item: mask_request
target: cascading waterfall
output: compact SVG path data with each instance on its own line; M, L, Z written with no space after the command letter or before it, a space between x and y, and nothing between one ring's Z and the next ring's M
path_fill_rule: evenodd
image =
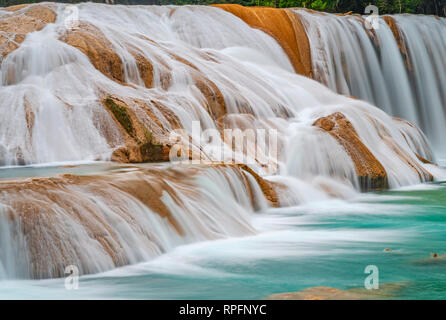
M446 78L442 70L445 70L446 19L430 16L415 16L397 15L379 19L379 27L369 31L364 24L364 18L360 16L341 16L312 12L298 9L294 11L303 21L310 42L314 74L314 78L337 92L368 101L390 114L418 124L432 142L439 157L444 158L446 151L443 141L446 124L446 112L444 108L446 101ZM401 43L398 42L385 19L394 19L397 31L401 39Z
M443 71L446 67L445 51L446 47L446 19L442 18L428 17L413 17L413 19L403 16L395 16L395 20L404 40L404 45L407 51L410 66L413 68L410 72L410 76L417 105L420 106L418 110L418 122L432 140L435 145L439 147L441 152L444 152L444 129L446 126L446 110L444 107L446 104L446 76Z
M442 177L443 172L430 162L434 158L423 133L411 124L391 117L371 104L340 95L313 80L296 74L286 54L275 39L220 8L195 6L173 7L143 6L127 7L84 3L75 6L80 25L66 30L66 5L58 4L31 5L12 13L2 11L2 19L24 15L31 8L48 7L58 15L55 21L29 33L18 47L3 58L1 65L0 110L0 164L8 166L69 161L110 160L114 153L133 139L155 135L165 138L178 127L189 134L197 150L213 163L225 160L208 153L193 130L193 121L198 121L203 129L273 129L278 131L278 156L266 155L267 161L277 164L277 171L269 172L257 156L248 154L254 161L249 174L239 167L175 168L151 170L140 169L88 177L65 176L56 178L19 180L0 182L1 241L0 246L0 277L54 277L63 275L62 265L76 264L82 273L93 273L149 259L181 243L256 233L249 220L253 211L266 209L274 200L282 205L294 205L332 197L349 197L372 180L373 168L381 174L381 187L399 187ZM386 80L396 74L372 67L383 62L373 53L375 48L359 22L334 18L335 29L326 34L340 36L345 28L353 29L340 41L345 47L343 53L327 49L335 46L334 37L315 45L313 30L306 25L313 49L321 55L313 54L315 74L324 83L342 93L349 93L374 103L392 113L405 102L410 106L408 113L401 109L401 117L420 123L415 98L400 92L396 97L387 93ZM391 55L398 51L390 29L384 25L376 37ZM410 93L412 83L401 60L384 62L400 71L403 89ZM368 60L362 64L359 60L352 61L357 49L353 44L356 33L360 35ZM273 200L255 172L263 175L263 183L278 190ZM339 130L347 130L360 149L348 149L350 141ZM362 164L357 150L366 151L365 159L374 165ZM323 24L308 14L305 21L318 26ZM346 59L328 63L332 54ZM116 114L106 109L103 101L109 101Z
M34 179L29 181L9 181L0 183L0 228L1 232L0 253L0 278L43 278L63 276L65 266L76 265L82 274L100 272L116 267L148 260L181 244L225 237L254 234L255 230L250 223L250 214L254 209L253 199L261 203L263 196L255 180L249 179L250 175L230 167L210 168L178 167L161 167L147 170L134 168L113 174L80 177L70 176ZM264 206L269 206L264 199Z
M393 152L381 141L375 125L364 119L368 117L375 118L397 144L411 153L392 120L371 105L337 95L311 80L294 74L289 60L276 41L264 33L250 27L231 14L217 8L207 7L131 7L82 4L77 5L81 27L105 42L122 62L123 76L106 76L94 67L86 55L76 48L77 43L65 26L64 5L56 6L58 17L55 23L29 35L21 45L4 59L1 66L3 79L0 95L4 97L1 109L8 113L1 121L2 162L6 164L52 162L57 161L107 159L115 148L124 143L124 138L101 103L104 93L115 96L142 100L157 115L161 113L160 105L178 119L180 126L192 134L192 121L199 121L203 129L218 129L215 121L230 114L250 115L274 129L282 129L281 145L289 145L302 126L311 127L313 122L318 118L340 110L353 122L360 138L389 171L398 170L392 161L383 159ZM201 77L211 82L224 98L224 106L217 105L210 111L194 77ZM153 74L152 87L141 86L144 81L136 64L138 55L152 62ZM280 154L281 168L286 167L289 148L284 147ZM172 130L172 123L158 115L157 119L167 131ZM152 120L140 110L133 110L143 124ZM319 151L314 153L321 164L326 160ZM337 167L330 167L319 173L336 171ZM294 150L305 155L313 150ZM412 170L406 163L400 170ZM406 183L396 180L393 186ZM400 172L399 177L413 174ZM59 127L65 128L61 133L56 132ZM205 25L213 25L211 32ZM341 168L341 176L346 168ZM196 69L200 74L194 75Z

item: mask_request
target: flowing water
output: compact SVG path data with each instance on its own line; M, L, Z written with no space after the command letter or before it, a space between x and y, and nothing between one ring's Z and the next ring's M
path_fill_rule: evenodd
M349 200L338 200L314 201L302 206L262 210L252 216L252 222L259 231L258 235L202 242L178 247L150 261L115 269L104 273L81 276L78 290L65 290L65 279L31 280L4 280L0 282L0 298L40 298L72 299L87 298L185 299L206 299L210 297L225 299L260 299L275 293L299 291L308 287L327 286L348 290L364 288L365 266L374 265L379 268L381 298L392 299L446 299L444 288L446 258L442 256L446 243L444 230L446 226L446 183L436 183L397 190L356 196ZM439 258L431 258L430 253L439 253Z
M379 18L377 29L369 30L365 27L363 18L358 16L340 16L309 12L297 9L295 13L302 17L310 42L315 78L339 93L351 95L370 102L392 115L417 123L427 135L435 146L437 152L444 160L446 152L443 140L446 124L446 112L444 106L446 102L446 78L444 73L446 60L444 54L446 47L446 19L429 16L417 16L397 15L391 16L398 28L397 32L401 40L397 40L384 18Z
M202 143L192 129L194 121L198 121L203 129L217 129L217 116L212 117L192 76L197 68L203 78L214 83L224 98L226 114L223 120L232 130L243 126L239 123L247 123L251 129L263 128L277 130L280 134L278 155L267 155L266 163L278 163L280 173L305 174L304 167L297 167L302 161L301 157L312 158L317 164L315 175L333 172L339 176L349 176L355 171L352 161L345 161L346 156L339 143L311 125L319 118L337 112L342 112L353 124L361 140L382 164L389 174L389 184L393 187L419 182L419 175L408 162L426 168L417 158L414 152L428 160L432 158L430 148L423 134L410 128L401 129L402 124L368 103L338 95L314 81L295 74L287 56L275 40L259 30L252 28L233 15L217 8L196 6L174 7L130 7L81 4L76 6L81 25L93 26L94 33L105 37L122 62L124 72L122 81L132 85L125 86L105 76L94 67L84 53L62 41L66 35L66 6L59 5L54 8L58 15L56 22L28 35L19 48L6 56L1 65L0 109L4 115L0 120L0 161L5 165L88 160L109 160L113 150L124 144L125 139L102 103L105 94L144 101L168 133L173 130L172 125L162 114L165 109L175 116L197 146L202 148ZM153 62L153 88L146 88L136 65L135 52ZM153 123L152 118L135 108L135 113L143 124ZM262 159L256 159L254 170L262 171ZM327 161L326 155L334 150L340 155ZM219 161L226 160L206 153L207 158ZM295 141L303 136L302 145L295 146ZM311 143L315 141L321 141L317 149ZM383 142L383 134L393 143ZM170 79L166 86L165 77ZM212 31L205 26L212 25Z
M445 171L427 161L443 157L445 85L444 70L444 21L428 17L393 17L401 30L410 61L405 61L389 26L382 20L373 42L358 18L314 14L298 10L310 40L316 82L294 73L293 65L275 39L219 8L195 6L110 6L88 3L74 6L81 28L102 39L122 63L122 77L118 80L99 71L82 51L68 44L67 5L44 4L57 13L57 19L39 31L29 33L18 48L1 61L0 75L0 298L263 298L271 294L319 286L332 286L340 289L363 288L366 265L377 265L382 285L392 288L385 292L383 298L446 298L441 282L446 279L441 273L446 257L430 258L429 253L444 254ZM172 115L190 136L196 149L217 164L205 166L165 164L120 165L108 163L114 150L126 144L126 136L102 103L106 95L133 101L141 101L168 134L176 128L166 115ZM243 167L221 165L221 159L203 145L192 126L198 120L202 128L217 130L220 123L232 129L275 129L278 133L278 155L269 150L266 155L230 153L234 159L246 156L252 160L251 168L276 188L280 208L274 208L259 176ZM339 112L344 114L355 129L358 137L385 169L391 191L363 194L353 159L336 138L313 125L317 119ZM222 93L225 106L224 115L209 106L196 78ZM75 265L81 273L79 290L64 289L64 266ZM136 57L149 60L153 69L152 85L147 86ZM151 124L154 120L141 108L129 105L141 124ZM408 123L391 117L392 114L418 124L428 135ZM436 182L423 185L429 172ZM363 98L359 101L334 92ZM2 19L13 14L0 10ZM273 162L274 171L265 169ZM436 30L427 37L426 30Z

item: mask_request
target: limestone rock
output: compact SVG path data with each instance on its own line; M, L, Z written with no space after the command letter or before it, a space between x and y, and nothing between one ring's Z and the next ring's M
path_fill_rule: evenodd
M98 70L108 77L118 82L124 82L124 69L119 55L115 53L111 44L107 38L102 33L102 32L92 25L84 23L80 23L79 27L75 29L67 31L65 35L60 39L68 44L78 49L88 56L91 62L95 67Z
M405 288L410 283L404 282L397 283L392 283L380 284L379 289L369 290L362 288L352 288L345 290L329 287L312 287L296 292L290 292L273 294L266 298L268 300L349 300L388 299L395 296L395 294Z
M275 186L273 182L266 180L261 177L248 166L246 165L240 165L240 168L253 176L257 182L265 197L273 207L279 207L279 200L278 196L276 192Z
M310 48L310 44L303 25L295 14L286 9L281 9L262 7L244 7L240 5L230 4L214 5L235 15L252 27L260 29L274 38L282 47L288 56L296 72L305 76L312 77L312 66Z
M164 161L169 161L170 145L168 141L168 131L162 128L156 117L148 111L149 108L144 101L136 100L127 101L114 96L108 96L103 99L103 103L121 129L126 138L126 145L115 150L111 160L126 163L157 162ZM145 111L146 118L138 117L135 111ZM171 124L179 123L178 119L171 113ZM146 124L143 120L147 120Z
M5 10L10 12L10 14L3 16L0 20L0 60L5 58L10 53L18 48L25 39L28 33L42 30L47 24L56 22L57 14L47 6L37 5L25 5L20 5L6 8Z
M391 16L387 16L387 15L383 17L383 19L387 24L391 30L394 37L397 43L401 53L403 56L405 64L408 70L413 70L413 68L409 55L408 51L404 43L406 43L405 42L401 33L398 28L398 26L396 20Z
M388 189L387 173L382 165L362 142L358 136L356 130L348 119L339 111L328 116L320 118L315 121L313 125L318 127L327 132L337 140L345 149L353 161L360 184L362 190L373 190Z

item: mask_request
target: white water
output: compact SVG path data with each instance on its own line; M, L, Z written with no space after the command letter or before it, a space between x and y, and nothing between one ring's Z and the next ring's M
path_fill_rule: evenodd
M294 205L329 199L334 195L343 198L351 197L359 187L353 163L341 145L327 133L312 126L318 118L341 111L352 123L361 139L387 171L390 188L422 182L417 171L396 153L394 146L415 165L432 172L437 178L441 172L419 161L414 152L429 159L430 150L423 134L415 128L395 120L371 104L338 95L315 81L295 74L286 55L274 39L221 9L209 7L123 7L86 3L77 5L80 20L95 26L103 33L123 63L126 86L110 79L94 68L85 54L57 39L65 34L64 5L57 5L58 20L40 31L29 34L20 47L5 58L1 65L2 84L0 90L0 161L5 165L71 161L108 160L114 149L124 144L124 138L101 102L106 94L132 99L143 99L169 131L172 127L157 108L162 105L178 117L183 127L191 134L192 121L200 121L203 129L218 127L205 106L204 98L193 80L191 67L174 58L173 54L186 60L197 68L200 74L214 83L224 96L227 113L244 121L229 121L234 128L241 122L256 128L270 128L279 130L279 157L270 159L279 163L279 171L268 179L286 186L279 196L281 204ZM4 278L49 277L63 275L63 265L76 264L82 273L101 272L118 266L147 260L182 243L251 234L257 232L251 222L254 212L268 206L252 176L247 178L254 194L248 192L246 182L235 173L210 169L187 186L165 178L162 201L185 232L181 237L168 221L153 212L133 195L109 185L105 187L93 183L81 186L63 185L46 192L26 189L20 192L3 191L0 195L2 236L0 262L0 275ZM153 88L145 88L132 53L136 51L152 62L154 70ZM134 106L130 106L143 124L149 122L149 116ZM23 224L34 226L27 237L23 233ZM35 115L32 126L26 119L30 109ZM167 88L163 81L167 74L171 79ZM137 174L135 181L150 179ZM382 136L394 142L393 146L383 141ZM264 174L260 164L253 168ZM176 190L175 198L166 188ZM257 199L255 207L251 203L251 197ZM29 217L36 219L33 225L28 221Z
M42 278L63 276L65 266L74 265L78 267L81 274L96 273L120 266L148 260L185 243L254 234L255 230L250 224L253 207L250 193L251 183L243 179L236 169L209 168L205 170L190 168L170 168L158 169L174 176L180 170L186 181L177 181L161 176L141 172L135 168L127 172L115 173L111 181L93 178L95 182L77 185L57 180L49 181L45 180L29 182L32 186L21 185L20 192L15 191L14 182L9 184L13 189L3 186L0 196L0 279L23 278ZM156 190L158 183L167 183L170 187L162 191L161 200L171 212L172 218L181 230L181 234L171 221L152 210L136 197L132 185L137 182L139 191L147 194ZM157 197L154 193L148 197Z
M368 218L386 214L390 216L399 215L407 215L409 208L399 205L356 203L334 200L320 202L309 206L280 209L256 215L253 224L262 232L252 236L203 242L180 246L149 261L119 268L92 275L85 275L80 278L79 290L65 290L64 279L48 279L36 281L24 280L8 280L0 282L0 297L4 299L20 298L25 299L96 299L119 298L172 299L197 295L201 298L220 296L225 290L224 282L228 282L228 298L237 294L229 287L240 281L241 285L254 291L268 283L267 279L274 281L281 281L283 286L288 283L286 278L278 280L275 276L284 272L283 267L287 267L290 279L297 282L304 282L307 274L301 264L305 264L323 257L330 260L335 254L350 257L353 267L344 265L352 278L352 269L362 265L363 261L355 261L359 256L368 255L368 259L376 253L375 247L383 249L391 243L408 237L412 231L389 228L382 230L363 228L342 228L324 229L321 219L329 217L347 219L351 216L360 215ZM324 273L316 273L338 279L341 275L326 273L333 266L329 265ZM260 281L259 276L264 272L269 272ZM363 280L360 273L358 280Z
M417 173L400 159L381 139L378 131L368 118L373 118L414 162L418 162L392 119L369 104L337 95L312 80L294 74L288 58L275 40L258 30L251 28L235 16L217 8L207 7L135 7L109 6L89 3L77 5L81 24L92 24L103 33L123 62L126 83L135 84L135 88L118 84L97 71L83 53L59 40L66 32L64 21L64 5L59 5L57 22L29 35L19 48L7 56L1 63L2 83L0 90L0 108L4 116L0 120L0 149L2 162L7 165L19 163L36 163L75 160L108 159L113 149L125 143L121 134L100 101L106 93L126 98L138 98L146 101L166 129L172 126L159 112L158 106L162 105L173 112L187 131L191 133L192 121L200 121L202 129L217 128L204 103L204 98L190 75L194 70L172 57L172 53L188 61L197 68L204 77L212 81L224 95L227 113L250 114L260 121L250 124L280 130L279 144L284 147L279 151L279 162L281 173L302 177L309 174L302 162L314 158L313 175L332 175L349 179L355 186L354 169L339 145L325 133L313 128L312 124L317 118L338 111L343 112L356 128L361 139L388 171L392 187L420 181ZM154 88L145 88L132 54L135 50L154 64ZM429 149L417 132L413 140L420 142L416 151L428 155ZM136 107L132 107L143 124L151 120ZM34 114L34 122L30 125L26 115L31 109ZM167 88L162 83L167 73L171 80ZM339 157L330 155L331 150L338 150ZM376 88L373 84L367 83L364 88ZM295 143L302 138L310 142ZM311 142L320 142L315 149ZM375 83L382 83L381 79L375 79Z
M403 45L407 51L412 70L407 68L402 54L390 28L382 18L379 19L379 28L369 32L364 26L364 19L357 16L341 16L298 10L294 11L301 17L309 37L315 78L337 92L353 96L370 102L390 114L417 123L427 135L434 146L439 157L444 158L446 154L446 146L443 141L446 125L446 77L444 71L446 67L446 19L429 16L413 16L397 15L393 16L402 35Z

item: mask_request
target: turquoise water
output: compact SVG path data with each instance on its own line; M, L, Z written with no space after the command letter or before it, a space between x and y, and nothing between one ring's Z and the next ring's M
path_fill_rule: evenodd
M4 167L0 167L0 180L5 180L40 177L53 177L62 174L89 175L94 174L99 174L110 171L117 170L122 170L127 168L131 168L131 166L126 166L110 162L71 162L67 163L59 163L40 165L16 166Z
M101 274L80 277L79 290L65 290L64 279L38 280L13 280L0 282L0 298L52 298L61 299L76 298L195 299L262 299L274 293L298 291L309 287L322 286L334 287L339 289L364 288L365 268L368 264L378 266L380 286L397 283L399 288L384 297L390 299L446 299L446 258L441 257L446 251L446 182L417 186L406 189L361 195L349 201L337 200L314 202L303 206L270 210L254 214L253 223L260 231L256 236L204 242L180 247L151 261L117 269ZM439 254L439 258L430 257L431 252Z

